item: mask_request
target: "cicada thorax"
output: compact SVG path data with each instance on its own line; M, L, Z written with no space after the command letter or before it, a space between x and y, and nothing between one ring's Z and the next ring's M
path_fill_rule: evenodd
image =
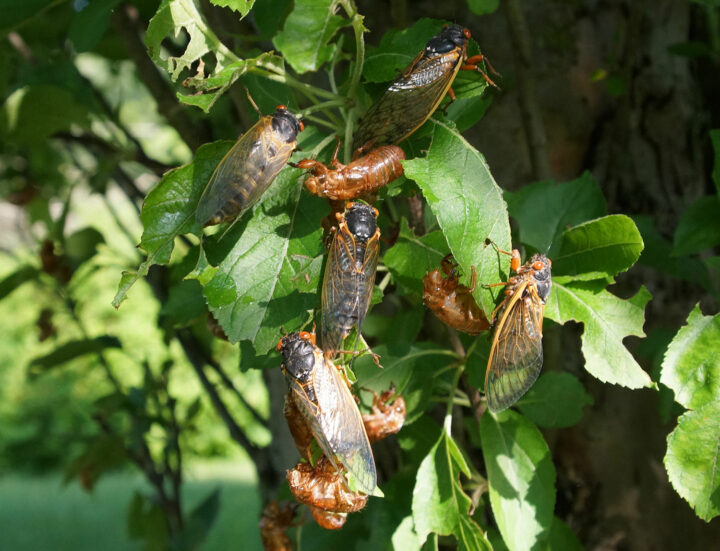
M278 349L282 352L283 360L282 369L288 381L289 390L286 399L285 414L294 439L302 457L310 461L310 434L334 468L342 476L349 472L356 482L358 490L366 494L374 494L377 486L377 478L373 456L361 416L344 374L329 360L324 357L323 353L314 343L314 335L305 332L288 334L278 344Z
M536 254L523 265L515 268L516 274L505 283L505 297L497 309L493 337L485 380L485 390L489 409L494 412L499 412L511 406L528 391L539 375L543 364L542 326L545 304L551 289L551 261L544 255ZM513 258L519 265L519 253L513 250Z
M470 35L469 31L458 25L449 25L428 41L424 49L396 79L385 92L370 108L360 121L353 138L353 149L355 150L368 145L397 144L406 138L429 118L441 102L467 57L467 42Z
M425 304L442 322L455 329L470 334L475 335L489 329L490 325L484 313L480 308L472 295L476 280L476 273L473 266L471 287L460 284L457 275L457 264L452 261L452 256L448 255L443 260L441 269L434 270L426 275L423 279L424 287L423 299Z
M303 128L302 123L283 106L279 106L274 114L261 117L256 124L241 136L220 162L213 173L198 203L196 214L196 222L202 226L217 224L237 217L252 207L260 198L286 164L297 145L297 135Z
M322 163L309 159L301 160L296 166L309 170L312 174L305 181L306 188L313 194L333 200L347 200L374 193L403 174L403 168L401 162L405 157L403 150L396 146L390 145L376 148L359 158L346 165L339 163L336 150L331 163L334 168L330 169Z
M331 243L323 281L322 296L321 344L326 355L331 358L341 350L341 344L355 326L359 334L369 307L378 263L380 230L377 225L377 210L363 203L349 203L344 213L338 216L338 225Z

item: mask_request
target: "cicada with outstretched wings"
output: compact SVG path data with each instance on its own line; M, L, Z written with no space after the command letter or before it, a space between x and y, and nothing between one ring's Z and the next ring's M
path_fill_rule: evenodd
M296 147L298 134L303 128L303 123L287 110L285 106L280 105L272 115L263 116L244 134L238 140L219 163L212 175L198 203L196 214L196 221L200 226L213 225L235 218L251 208L261 197L285 165Z
M277 345L282 354L283 360L282 368L289 385L285 406L285 414L292 434L301 456L311 462L310 444L313 438L337 472L351 475L353 482L348 483L348 490L371 495L379 495L374 459L360 412L344 375L323 353L315 344L315 335L307 332L296 332L283 337Z
M520 267L520 251L512 250L511 269L517 273L506 282L501 284L506 286L504 299L497 309L497 314L485 380L485 392L489 409L494 412L499 412L513 405L533 384L541 371L543 360L542 335L542 326L545 304L551 290L551 262L546 256L539 254L533 255L530 260Z
M378 211L366 204L352 202L347 204L344 213L336 213L338 224L331 243L323 280L322 297L321 345L327 356L332 359L341 349L341 345L354 326L359 336L369 306L378 263L380 230L377 225Z
M451 86L459 70L478 70L489 84L495 85L477 64L486 59L481 55L467 58L467 43L471 35L469 30L459 25L446 25L440 33L429 40L424 49L392 83L384 93L369 109L360 121L353 138L353 150L387 144L396 144L401 142L416 130L431 116L447 93L454 99Z

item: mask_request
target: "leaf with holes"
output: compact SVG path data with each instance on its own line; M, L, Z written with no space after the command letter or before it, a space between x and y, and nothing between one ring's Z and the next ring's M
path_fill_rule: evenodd
M689 409L696 409L720 397L720 356L718 352L718 343L720 343L720 313L713 316L703 316L698 304L689 315L686 325L680 328L666 351L662 366L660 382L674 391L676 401Z

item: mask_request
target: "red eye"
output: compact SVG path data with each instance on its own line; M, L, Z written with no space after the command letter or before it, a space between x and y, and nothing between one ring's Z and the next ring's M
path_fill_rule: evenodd
M278 110L287 110L287 107L284 105L279 105L275 108Z
M307 340L312 340L312 336L309 332L303 331L299 333L299 337L302 339Z
M303 122L301 121L299 121L300 126L300 130L301 132L303 131L305 127Z
M533 264L533 269L536 271L542 270L543 269L545 265L544 262L538 261Z
M283 343L283 339L280 339L280 340L277 345L276 348L277 351L280 352L282 348Z
M373 209L375 216L376 219L379 215L379 213L378 209L374 208Z
M468 30L470 29L465 29L464 28L463 33L466 39L470 39L471 37L471 32Z

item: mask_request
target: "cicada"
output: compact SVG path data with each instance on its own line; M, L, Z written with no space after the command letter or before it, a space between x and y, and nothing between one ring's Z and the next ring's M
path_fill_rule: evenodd
M470 31L458 25L447 25L440 33L429 40L424 49L403 71L376 102L370 108L361 120L353 138L353 150L385 144L396 144L401 142L416 130L431 116L447 93L454 99L451 86L459 70L478 70L490 84L495 85L490 79L477 65L485 59L482 55L467 57L467 42L471 35Z
M339 162L337 156L340 144L338 139L338 144L331 161L332 170L321 162L311 159L303 159L293 166L310 171L311 175L305 181L306 188L313 194L333 200L342 200L353 199L363 194L374 193L385 185L401 176L403 172L401 161L406 158L402 149L393 145L379 147L345 165Z
M213 225L237 217L255 205L285 165L296 147L298 134L304 127L302 122L287 110L286 106L280 105L272 115L263 116L244 134L238 140L222 159L213 173L198 203L196 214L196 221L200 226Z
M338 224L333 236L325 269L322 291L321 345L327 356L331 358L341 350L341 344L355 326L359 336L370 303L378 262L380 230L377 225L378 210L363 203L347 203L344 213L336 215Z
M371 413L363 414L362 417L366 432L371 443L376 442L398 432L402 427L404 423L406 414L406 404L402 396L396 393L394 388L384 391L380 396L373 391L373 400Z
M360 492L353 492L348 489L343 476L333 465L326 455L319 459L314 467L306 462L300 462L292 469L287 472L287 478L291 492L298 502L308 505L317 523L327 529L339 529L344 525L347 514L361 510L367 503L368 495Z
M499 412L513 405L532 385L538 377L543 363L542 326L545 304L551 290L551 261L543 254L535 254L524 265L520 266L520 254L518 250L512 250L511 268L516 274L507 281L496 285L505 285L504 299L498 307L492 342L485 379L485 392L489 409L494 412Z
M344 375L331 361L325 358L322 351L315 344L315 335L307 332L296 332L283 337L277 345L283 356L282 370L288 380L289 388L285 403L285 415L295 442L302 457L311 462L311 438L315 440L336 471L344 474L347 470L355 482L348 485L348 490L371 495L377 494L377 477L373 456L360 412Z
M472 295L476 282L476 270L472 267L471 287L460 284L457 275L457 264L453 262L451 254L442 259L441 269L437 269L425 275L423 279L424 285L423 299L425 304L442 322L455 329L475 336L488 329L490 325L484 313L480 308Z
M286 502L281 505L276 501L272 501L264 508L262 517L259 523L259 527L262 541L265 551L292 551L292 544L285 531L292 525L298 506L296 503Z

